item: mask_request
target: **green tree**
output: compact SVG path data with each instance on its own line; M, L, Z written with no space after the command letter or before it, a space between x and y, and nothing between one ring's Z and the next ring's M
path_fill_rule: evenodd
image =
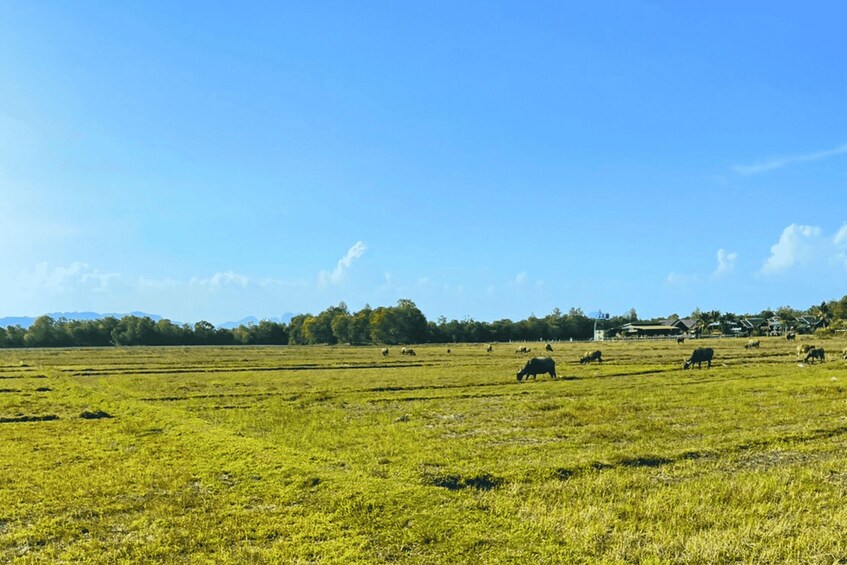
M369 305L366 305L354 315L349 330L349 339L352 344L359 344L372 343L370 335L371 316L373 312Z
M345 312L339 312L333 318L331 322L331 329L336 342L341 343L353 343L351 336L351 329L353 325L353 316Z
M156 335L154 322L148 317L126 316L120 319L120 320L111 333L111 341L116 345L123 345L127 346L136 345L150 345L154 344Z
M264 345L284 345L288 343L288 334L284 324L274 322L267 320L261 320L256 328L256 343Z
M303 330L303 336L306 343L313 344L323 343L326 344L334 344L338 341L333 331L332 324L334 318L340 314L349 314L346 303L342 302L337 306L331 307L320 313L316 316L304 321Z
M25 343L26 330L25 330L19 325L15 325L6 327L6 339L7 347L24 347Z
M57 324L55 320L49 316L44 315L37 318L27 330L24 338L24 342L27 347L54 347L60 345L60 332L57 328Z
M394 309L395 311L394 322L397 326L396 333L399 342L406 343L422 343L426 340L428 325L425 317L412 300L406 299L400 299Z
M289 343L296 345L302 345L307 343L304 333L304 324L313 317L311 314L298 314L292 318L288 325Z
M812 316L819 320L824 327L829 325L832 321L832 311L830 305L825 302L821 302L820 305L813 306L809 308L808 313Z
M154 332L156 336L154 339L157 344L164 345L180 345L187 344L189 332L185 326L180 326L167 319L160 319L155 323Z
M393 309L383 307L379 307L371 314L370 335L373 343L382 344L394 345L399 343L399 338L397 332L397 324L395 320L395 314Z
M829 304L829 309L831 312L833 320L840 320L847 319L847 294L839 300L835 301L831 301Z

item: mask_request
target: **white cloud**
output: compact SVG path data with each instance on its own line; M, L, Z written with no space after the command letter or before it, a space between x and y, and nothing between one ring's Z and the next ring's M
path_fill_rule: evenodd
M838 246L847 245L847 224L844 224L839 230L836 234L833 239L834 243Z
M847 144L832 149L811 153L790 155L768 159L747 165L737 165L732 168L737 173L745 176L763 173L781 168L793 163L818 161L842 154L847 153Z
M521 272L516 275L514 280L514 284L519 286L525 284L528 279L528 274L525 272Z
M339 260L335 268L332 272L324 271L320 272L318 278L319 286L324 287L331 285L336 285L340 283L351 266L354 260L359 258L364 254L367 249L366 245L361 241L357 241L347 252L345 256Z
M698 281L698 277L694 275L683 274L675 272L670 272L666 278L666 283L672 285L686 284L690 284Z
M81 289L96 292L106 291L111 285L121 279L120 273L105 273L91 267L85 262L74 262L69 265L50 268L46 261L36 265L33 271L20 273L19 281L27 290L41 290L57 294L75 291Z
M245 289L250 282L250 278L244 275L239 274L231 271L219 272L208 278L204 278L194 277L190 279L189 284L191 286L213 289L218 289L230 286L239 286Z
M737 252L731 252L727 253L724 249L719 249L717 253L717 267L713 274L713 277L721 277L726 275L733 271L735 266L735 262L737 258Z
M847 224L844 224L835 235L833 239L833 243L835 247L835 254L833 260L834 262L847 268Z
M141 291L170 289L181 286L182 283L173 279L153 279L145 277L139 277L137 281L137 286Z
M791 224L783 230L778 242L771 247L771 254L766 260L761 270L762 274L774 274L784 272L797 264L803 264L811 262L819 255L827 243L822 236L822 231L820 227L814 226Z

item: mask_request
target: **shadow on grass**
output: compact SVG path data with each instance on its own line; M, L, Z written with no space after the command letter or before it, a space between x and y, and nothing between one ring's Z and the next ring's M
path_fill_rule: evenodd
M486 473L468 477L456 474L444 474L432 475L426 474L424 477L424 484L441 487L453 491L471 488L482 491L489 491L499 486L503 482L501 478L495 477Z
M44 416L23 416L7 418L0 418L0 423L8 423L31 422L38 422L58 420L60 418L55 415L46 415Z

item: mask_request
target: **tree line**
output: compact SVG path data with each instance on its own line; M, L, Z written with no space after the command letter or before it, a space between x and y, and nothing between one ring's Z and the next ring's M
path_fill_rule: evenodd
M28 329L18 326L0 327L0 347L94 347L148 345L302 345L315 344L390 345L420 343L472 343L549 340L586 340L593 336L595 322L576 307L564 313L558 309L543 317L530 316L520 321L505 319L487 322L470 319L448 321L444 316L430 322L410 299L402 299L394 306L372 308L368 305L356 312L350 312L345 303L330 307L316 315L302 314L293 317L288 324L264 320L256 324L241 325L233 329L219 328L206 321L189 324L178 324L166 319L155 321L145 316L106 317L95 320L54 319L48 316L40 316ZM847 295L841 299L822 303L802 311L784 307L774 311L766 310L756 315L763 317L778 316L789 322L802 315L809 315L826 321L826 333L847 329ZM716 311L701 312L697 309L690 316L705 324L718 320L727 323L738 318L735 314ZM612 328L628 323L640 322L634 308L627 313L604 320L601 327Z

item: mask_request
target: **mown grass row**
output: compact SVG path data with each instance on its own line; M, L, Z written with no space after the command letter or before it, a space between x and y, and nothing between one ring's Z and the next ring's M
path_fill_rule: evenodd
M146 348L0 351L0 418L54 418L0 422L0 559L4 561L124 561L496 563L627 562L708 563L734 561L829 563L847 558L847 504L847 364L834 358L819 366L797 363L793 345L777 338L763 340L760 350L745 351L742 340L709 340L717 355L712 369L681 371L682 360L698 344L655 341L602 344L604 365L579 365L587 344L553 343L560 378L517 383L515 374L527 357L514 354L515 344L497 344L489 355L481 345L416 346L416 357L382 356L377 347ZM101 411L112 417L88 420L80 415ZM831 340L822 344L833 353L845 344Z

